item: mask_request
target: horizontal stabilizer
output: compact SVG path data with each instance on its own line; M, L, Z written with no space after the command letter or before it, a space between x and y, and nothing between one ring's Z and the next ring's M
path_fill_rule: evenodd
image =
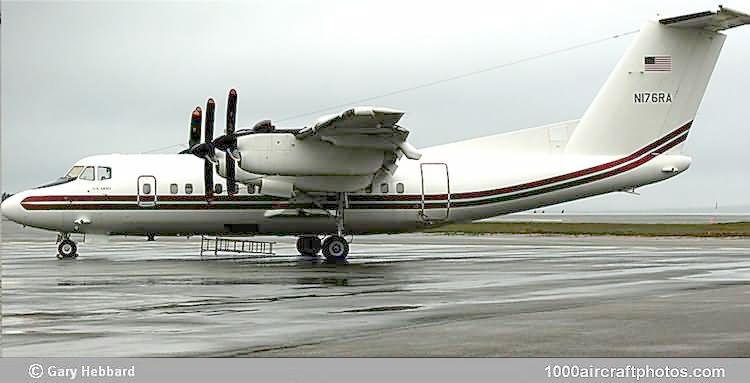
M747 24L750 24L750 15L724 7L720 5L717 12L709 11L680 16L663 19L659 20L660 23L671 27L684 28L701 29L716 32Z

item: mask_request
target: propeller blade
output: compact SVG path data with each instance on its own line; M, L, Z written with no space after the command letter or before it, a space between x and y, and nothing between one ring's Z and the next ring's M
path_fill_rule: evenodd
M229 93L227 105L226 128L226 135L232 135L235 131L236 112L237 100L237 93L235 89L231 89Z
M209 98L207 102L206 111L206 118L204 132L204 142L209 143L213 141L213 134L215 114L215 103L213 98Z
M237 142L235 135L234 137L235 129L236 115L237 97L237 93L235 89L231 89L228 96L226 122L226 133L222 142L227 144L225 148L226 154L226 167L227 191L229 195L235 194L237 191L237 187L235 177L235 161L230 152L236 148Z
M192 111L190 126L189 144L189 148L192 148L200 142L201 129L201 109L198 105L193 112Z
M213 134L215 111L215 101L210 97L207 102L205 123L204 130L204 143L202 144L204 153L203 157L207 159L204 162L204 188L206 197L210 199L213 195L213 159L215 155L215 150L212 143L213 139Z

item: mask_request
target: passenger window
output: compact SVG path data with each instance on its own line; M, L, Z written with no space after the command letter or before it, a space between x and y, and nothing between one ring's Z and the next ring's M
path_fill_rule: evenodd
M214 193L217 194L221 194L223 190L223 188L222 184L215 184L214 189Z
M388 184L386 183L381 183L380 188L381 193L386 194L388 193Z
M142 188L143 194L147 195L151 193L151 184L147 183L145 183Z
M79 177L79 179L92 181L95 179L94 168L95 167L90 166L85 168Z
M248 194L255 194L255 186L253 185L247 185L247 190Z
M170 193L173 194L177 194L178 192L178 185L176 184L171 184L170 187Z
M188 194L192 194L193 192L193 185L189 183L187 184L185 184L185 193Z
M404 193L404 184L402 183L397 183L396 185L396 189L397 193Z
M111 179L111 168L109 167L103 167L101 166L97 168L98 178L98 180L107 180Z

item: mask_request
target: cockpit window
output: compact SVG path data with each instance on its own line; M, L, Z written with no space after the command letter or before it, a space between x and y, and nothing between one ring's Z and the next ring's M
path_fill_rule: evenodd
M92 181L95 179L94 168L93 166L89 166L84 169L82 173L80 174L79 179Z
M73 166L70 170L64 177L65 178L76 178L79 176L83 169L83 166Z
M111 168L109 167L105 167L99 166L97 169L98 176L98 180L107 180L111 179Z
M54 181L47 183L36 188L37 189L49 187L64 184L73 181L79 177L84 168L83 166L73 166L68 172L65 176L61 177Z

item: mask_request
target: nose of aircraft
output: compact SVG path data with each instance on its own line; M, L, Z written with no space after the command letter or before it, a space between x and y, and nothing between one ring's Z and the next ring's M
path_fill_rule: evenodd
M21 223L22 216L23 210L21 206L21 196L17 194L10 197L3 201L0 205L0 211L4 217L8 219L16 222Z

